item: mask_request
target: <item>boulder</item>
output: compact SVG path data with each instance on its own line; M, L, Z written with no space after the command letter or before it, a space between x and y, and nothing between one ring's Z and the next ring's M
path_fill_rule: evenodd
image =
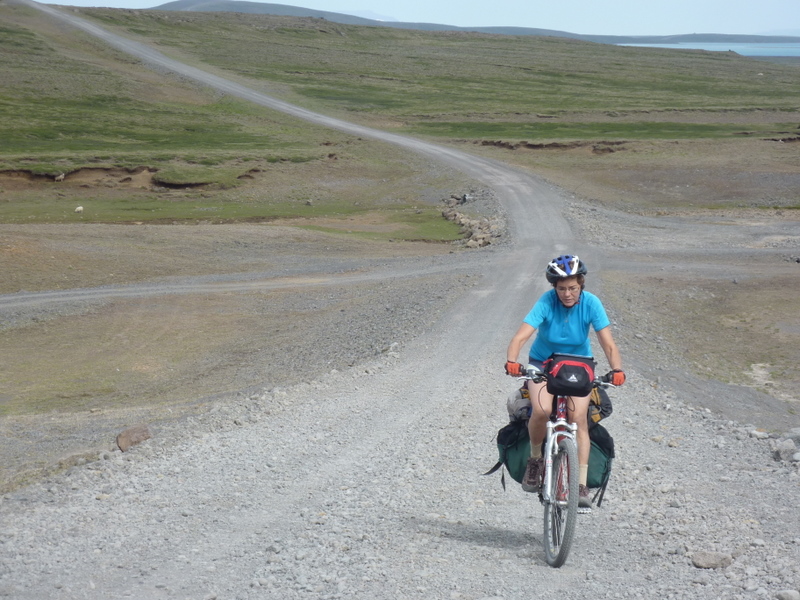
M119 433L116 440L118 446L122 452L126 452L132 447L152 437L147 425L137 425L126 429Z
M693 565L698 568L709 569L716 569L725 568L731 565L733 561L732 557L730 554L708 551L701 551L695 553L692 558Z
M777 460L782 460L787 461L791 460L797 451L797 447L792 439L782 439L775 443L773 447L773 457Z

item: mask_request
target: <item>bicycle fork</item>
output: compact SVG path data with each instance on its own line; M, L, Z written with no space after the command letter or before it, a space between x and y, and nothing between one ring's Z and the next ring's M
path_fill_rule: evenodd
M549 504L556 501L553 483L554 476L553 471L553 458L557 452L558 444L562 438L569 438L576 440L577 423L569 423L563 419L559 419L554 422L549 420L546 424L547 427L544 458L545 462L544 478L542 486L542 502Z

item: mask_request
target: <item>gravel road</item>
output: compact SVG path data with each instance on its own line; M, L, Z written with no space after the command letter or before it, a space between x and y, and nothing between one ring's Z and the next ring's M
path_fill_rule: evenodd
M513 485L504 492L497 477L480 475L497 460L493 436L505 421L505 398L517 384L501 373L505 347L518 322L545 286L535 266L556 253L574 248L584 255L604 256L604 248L576 242L565 215L568 205L558 190L519 170L420 143L418 149L460 168L492 189L509 217L510 244L474 254L475 278L443 312L418 315L419 333L376 360L346 369L309 368L307 383L222 397L207 413L156 427L153 438L125 452L103 450L96 459L0 497L0 597L26 599L187 598L197 599L394 598L519 599L557 593L564 598L800 598L800 521L796 499L800 490L800 430L783 428L771 437L751 424L688 402L685 394L636 366L629 369L629 383L614 392L615 413L606 423L617 443L617 458L604 505L581 518L568 564L556 571L545 564L541 544L542 511L535 498ZM393 328L391 311L370 323L352 322L352 327ZM614 315L621 340L636 337L630 320Z
M226 399L205 415L161 428L154 438L127 452L104 452L94 461L2 498L0 595L23 599L64 598L524 598L558 592L564 598L796 598L800 584L800 537L797 526L798 467L790 459L776 460L778 441L684 401L633 371L629 383L614 393L615 413L606 423L616 440L618 456L604 505L580 519L575 545L567 565L556 571L546 565L541 548L541 510L535 498L514 485L504 492L497 477L480 475L496 458L491 435L503 422L503 398L515 385L498 371L503 336L491 336L476 359L448 362L458 311L396 355L346 371L323 374L306 384ZM478 304L486 289L481 286L470 294ZM472 356L469 343L461 355Z

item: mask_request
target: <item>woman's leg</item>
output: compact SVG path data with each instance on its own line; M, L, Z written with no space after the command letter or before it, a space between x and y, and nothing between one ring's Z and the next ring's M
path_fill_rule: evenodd
M577 423L577 437L579 472L579 492L578 507L583 511L588 513L591 509L591 501L587 485L589 457L591 446L588 430L588 410L590 398L588 395L584 397L572 397L569 406L568 414L570 421Z
M522 483L523 490L530 492L538 492L543 466L541 446L546 434L546 425L552 403L552 396L547 393L544 383L536 384L528 381L528 389L530 394L532 410L528 423L528 430L531 443L531 454Z
M572 397L569 403L568 415L571 422L575 422L578 428L577 433L578 459L580 470L580 484L586 485L589 457L591 446L588 430L588 412L590 396L583 397Z
M534 383L528 380L528 388L530 396L532 409L528 424L528 428L531 445L531 455L535 458L541 457L541 445L544 440L546 433L546 424L552 409L553 396L546 392L546 383Z

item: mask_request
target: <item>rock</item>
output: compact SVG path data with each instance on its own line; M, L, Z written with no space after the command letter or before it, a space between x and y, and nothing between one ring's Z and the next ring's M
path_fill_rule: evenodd
M495 216L491 220L486 218L478 219L473 219L464 214L457 211L453 208L456 201L452 198L446 202L446 206L441 213L443 217L461 226L460 233L469 239L464 245L468 248L480 248L490 244L493 237L500 237L502 234L502 229Z
M137 425L124 430L117 436L116 441L118 446L122 452L127 452L131 447L140 443L152 437L147 425Z
M773 451L773 457L777 460L784 460L786 461L791 460L794 455L797 451L797 447L792 439L782 439L774 444Z
M706 551L695 552L692 558L693 565L697 568L712 569L726 568L732 564L733 560L730 554Z
M693 583L699 584L700 585L709 585L711 581L709 576L705 574L702 574L697 576L697 577L693 579Z
M778 600L800 600L800 591L796 590L783 590L776 593L775 598Z

